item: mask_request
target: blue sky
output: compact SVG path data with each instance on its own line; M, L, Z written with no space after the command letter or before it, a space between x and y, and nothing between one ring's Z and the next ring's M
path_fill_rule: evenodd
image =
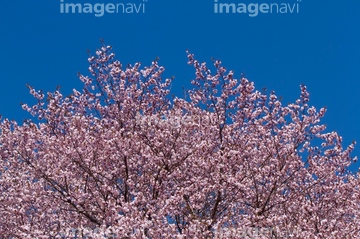
M214 0L66 0L62 3L86 3L135 4L144 8L142 13L106 13L101 17L96 17L94 13L61 13L61 0L0 0L0 42L1 46L0 71L0 113L5 117L19 121L31 117L20 108L20 102L32 103L26 84L45 91L53 91L60 84L65 94L73 88L81 89L81 84L77 77L77 71L87 75L87 49L93 52L100 46L99 38L103 38L107 44L112 45L118 59L126 64L139 61L148 66L155 57L160 57L160 64L166 68L165 77L176 76L172 88L174 94L181 96L183 87L190 89L189 83L193 76L193 68L186 64L187 60L185 51L189 49L201 61L210 61L211 57L221 60L228 69L233 69L236 74L245 73L246 77L255 82L255 86L259 89L266 87L269 91L274 90L283 97L285 103L293 101L300 95L299 85L304 82L311 94L310 103L318 108L326 106L328 110L323 122L327 124L329 131L338 131L343 137L345 145L354 140L360 142L360 113L358 109L360 99L358 95L360 86L360 1L356 0L341 1L327 0L218 0L218 4L227 2L236 4L263 3L287 4L291 7L295 6L299 9L293 13L260 13L253 17L243 13L214 13ZM353 154L360 156L360 144Z

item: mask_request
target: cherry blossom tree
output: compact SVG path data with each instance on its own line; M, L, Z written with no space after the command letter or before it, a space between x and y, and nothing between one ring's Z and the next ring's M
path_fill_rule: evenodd
M30 87L30 92L38 102L34 106L22 105L34 118L23 123L2 119L0 127L0 238L237 238L360 238L359 187L358 175L349 171L349 166L357 159L351 156L355 143L343 149L342 138L335 132L326 132L325 124L319 123L325 112L325 108L318 110L308 104L310 95L302 84L299 100L285 106L274 92L268 93L255 90L254 83L243 77L236 78L233 71L227 71L217 59L211 68L195 59L193 54L187 52L188 62L195 70L193 89L189 91L189 99L170 97L171 79L162 79L164 69L155 59L149 67L141 67L140 63L124 66L115 57L110 46L103 45L94 56L89 56L90 76L78 75L84 86L82 91L74 90L70 96L64 97L59 90L45 94Z

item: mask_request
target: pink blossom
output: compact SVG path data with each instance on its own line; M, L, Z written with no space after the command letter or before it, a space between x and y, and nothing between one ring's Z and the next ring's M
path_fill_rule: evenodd
M1 119L0 127L0 238L75 238L75 231L91 238L105 238L112 235L116 238L246 238L246 235L259 238L338 238L360 238L359 182L358 175L347 170L356 159L351 157L355 142L346 147L342 146L342 138L335 132L326 132L326 126L320 123L325 113L325 108L319 110L309 105L309 94L305 86L300 86L300 98L293 103L284 105L274 92L266 96L255 89L254 83L243 77L237 79L233 71L227 71L218 59L213 61L214 75L204 62L200 64L187 50L188 62L196 69L189 99L174 98L171 102L169 95L172 79L163 79L164 68L154 61L147 68L138 63L124 67L114 59L110 46L104 46L89 58L90 76L78 75L84 85L82 91L74 90L71 96L64 98L59 90L47 94L47 100L42 93L30 88L30 92L39 102L33 106L22 105L23 109L40 118L37 124L27 120L21 125L7 119Z

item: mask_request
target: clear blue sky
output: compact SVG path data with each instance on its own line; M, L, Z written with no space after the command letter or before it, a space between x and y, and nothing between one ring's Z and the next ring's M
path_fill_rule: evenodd
M201 61L210 61L211 56L221 60L228 69L233 69L238 76L242 71L260 89L266 87L269 91L274 90L283 97L285 103L295 100L299 95L299 84L306 84L311 95L310 103L318 108L327 105L328 111L324 121L330 131L336 130L342 135L345 145L355 140L359 142L354 154L360 156L360 113L358 107L360 100L360 1L356 0L301 0L218 0L218 4L226 2L235 4L266 3L289 4L288 12L294 6L293 13L260 13L255 18L243 13L214 13L215 0L62 0L12 0L0 0L0 42L1 46L0 71L0 115L19 121L30 116L20 108L19 102L29 103L33 102L25 85L29 84L45 91L52 91L60 84L65 94L73 88L81 88L81 84L77 77L77 71L87 75L87 48L93 52L100 46L99 39L103 38L107 44L112 45L119 60L126 64L140 61L145 65L150 64L153 59L160 56L160 64L166 68L166 76L176 76L172 89L176 95L181 95L182 87L189 88L189 83L193 76L193 68L187 65L186 49L190 50ZM122 3L136 4L143 13L126 14L105 12L102 17L96 17L94 13L81 14L61 13L61 7L68 3L91 3L93 7L97 3L115 4Z

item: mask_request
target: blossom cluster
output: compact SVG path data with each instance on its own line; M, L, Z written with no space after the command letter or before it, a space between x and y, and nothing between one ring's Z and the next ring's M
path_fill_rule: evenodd
M326 109L319 110L309 105L309 94L305 85L300 86L300 98L285 106L274 92L268 93L256 90L254 83L242 76L237 78L234 71L228 71L219 60L213 60L212 66L200 62L188 51L188 63L194 67L195 73L189 99L169 98L172 79L163 79L164 68L155 60L145 68L139 63L125 66L117 60L110 46L103 45L89 60L89 76L78 74L84 85L81 91L74 89L70 96L64 97L59 90L45 94L30 87L30 92L39 102L33 106L22 105L34 118L21 124L7 119L1 119L0 127L0 238L137 238L253 238L256 232L257 238L360 238L359 182L358 175L349 171L349 166L357 159L350 156L356 142L343 148L342 139L336 132L327 132L321 121Z

